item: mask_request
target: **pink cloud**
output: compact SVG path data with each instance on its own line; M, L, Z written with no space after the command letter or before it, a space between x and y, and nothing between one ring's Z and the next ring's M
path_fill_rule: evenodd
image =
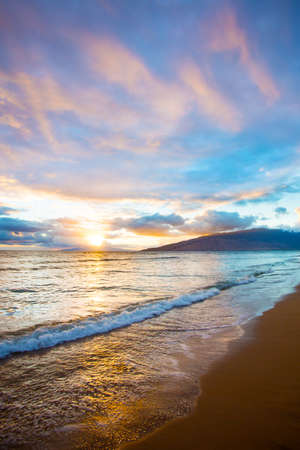
M181 80L189 87L193 94L198 105L200 112L204 113L217 122L221 127L236 131L240 130L242 126L242 117L238 110L234 106L212 83L206 80L197 65L190 61L184 64L180 70Z
M267 69L261 61L256 61L253 56L250 44L246 34L237 22L236 15L232 9L224 9L212 27L212 32L210 32L210 37L211 37L209 45L211 50L216 52L235 51L239 54L240 63L245 67L251 80L268 100L271 103L275 101L279 98L280 94L278 89Z
M59 151L64 144L57 142L54 129L48 114L50 112L59 113L72 112L85 124L98 127L100 121L110 127L127 130L136 126L139 120L138 115L133 109L120 103L99 89L89 87L73 86L65 86L58 82L50 73L38 77L22 72L17 72L13 77L0 73L0 124L7 125L21 132L25 137L34 134L38 131L44 138L52 150Z
M87 34L81 37L80 41L88 55L91 68L103 79L109 83L113 83L122 87L131 95L137 98L146 105L151 107L154 112L158 114L163 118L172 121L176 121L182 117L186 112L188 98L185 91L179 86L172 82L167 82L158 78L156 75L149 70L141 59L115 39L105 37L101 39Z

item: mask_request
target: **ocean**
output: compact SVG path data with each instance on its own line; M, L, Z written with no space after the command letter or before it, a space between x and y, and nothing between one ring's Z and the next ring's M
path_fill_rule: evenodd
M300 251L234 252L172 252L126 253L43 251L0 251L0 447L25 449L90 448L115 449L128 440L136 439L167 421L190 412L201 389L198 376L207 371L213 362L226 353L231 342L243 334L242 325L269 309L299 283Z

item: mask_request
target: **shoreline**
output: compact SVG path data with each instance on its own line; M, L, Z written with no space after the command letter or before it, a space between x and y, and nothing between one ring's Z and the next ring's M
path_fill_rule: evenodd
M283 297L275 306L244 326L244 336L232 343L226 356L214 363L210 370L200 378L201 392L192 414L169 422L152 433L135 442L121 446L120 449L154 450L167 449L190 450L198 449L209 450L235 449L252 450L300 450L300 365L299 361L300 349L300 284L293 293Z

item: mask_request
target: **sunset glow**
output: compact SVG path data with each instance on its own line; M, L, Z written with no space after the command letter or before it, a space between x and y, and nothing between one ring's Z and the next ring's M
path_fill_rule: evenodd
M12 0L1 3L0 114L0 245L5 248L41 248L56 249L102 247L107 250L121 249L134 250L178 241L205 234L259 227L299 229L300 141L298 70L300 32L296 22L298 5L287 7L285 1L266 1L257 8L257 2L208 2L203 0L141 1L98 0L53 2ZM91 237L86 231L100 228L105 232L105 242L97 233Z
M102 235L98 234L92 234L87 236L87 240L89 244L95 247L100 247L102 244L104 239Z
M298 402L296 380L300 380L299 360L299 319L300 217L300 0L0 0L0 387L0 449L92 449L207 450L300 449L300 382Z

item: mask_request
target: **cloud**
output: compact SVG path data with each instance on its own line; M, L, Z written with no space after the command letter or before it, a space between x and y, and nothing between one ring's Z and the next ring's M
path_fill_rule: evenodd
M256 220L256 216L241 216L236 212L232 212L208 210L203 215L191 220L176 214L164 215L157 213L152 215L126 219L117 219L112 222L112 229L125 229L138 235L157 236L174 236L209 234L222 231L229 231L248 228L254 224Z
M14 217L0 216L0 246L29 246L35 248L62 249L75 248L90 248L89 240L89 236L103 235L104 231L103 224L85 218L77 219L70 217L61 217L53 219L41 221L33 221L16 218ZM104 240L102 249L112 249L114 248L109 241Z
M20 219L6 216L0 217L0 245L20 245L49 248L87 248L89 244L89 236L95 236L100 235L105 237L104 246L113 248L115 242L119 248L119 242L124 242L125 247L127 241L131 239L133 235L154 238L167 238L175 240L223 231L230 231L248 228L256 222L256 216L241 216L236 212L208 210L201 215L192 219L184 217L176 213L164 214L157 213L153 214L127 218L117 218L100 222L65 217L39 222Z
M16 76L16 81L18 85L22 88L26 103L29 105L30 109L38 124L40 131L46 139L50 145L55 146L56 144L56 140L52 128L51 123L47 116L47 111L44 104L43 99L44 95L42 95L40 86L37 86L36 80L31 76L27 74L19 72Z
M236 212L217 211L213 210L209 210L201 216L196 217L195 219L190 222L185 223L185 225L180 229L188 234L210 234L218 232L227 231L231 231L249 228L254 224L257 219L257 216L240 216L240 214Z
M280 200L285 194L295 194L300 192L300 181L299 177L297 177L292 181L287 184L282 184L275 186L271 189L267 189L257 192L257 195L251 196L246 194L242 196L239 200L235 202L237 206L238 205L244 206L245 205L255 203L272 202Z
M0 217L0 229L5 231L12 232L18 232L33 233L38 231L42 231L45 227L43 225L37 222L35 222L8 217Z
M216 22L212 27L211 38L209 45L211 50L217 52L234 51L238 52L240 63L244 66L247 71L249 76L253 82L267 99L271 103L275 101L279 98L280 94L278 89L270 74L261 62L256 61L251 50L251 46L243 29L239 25L235 13L232 9L228 8L222 11L219 15Z
M11 214L17 211L16 209L2 205L0 205L0 216L6 216Z
M52 238L48 233L48 228L46 224L39 222L24 220L16 218L10 217L0 217L0 244L3 245L36 245L34 244L49 246Z
M81 123L91 127L99 128L99 120L103 121L108 127L117 127L127 129L137 124L138 116L134 110L99 89L90 86L84 87L76 82L69 85L59 80L50 72L37 75L22 72L18 72L14 75L0 74L0 88L6 89L6 97L0 103L0 110L3 114L1 120L12 127L22 130L25 137L30 134L37 140L39 134L43 137L52 150L58 151L62 144L58 145L56 134L57 124L55 120L55 114L60 115L67 113L75 114L69 118L71 127L75 116ZM17 93L13 99L8 95L9 87Z
M11 114L5 113L7 114L2 114L2 116L0 118L0 125L4 125L22 131L25 135L30 134L30 131L24 127L24 124L13 115Z
M84 237L87 232L86 228L76 219L66 217L49 220L45 220L41 222L25 220L13 217L0 217L0 245L18 245L33 246L51 248L65 248L77 246L85 246Z
M123 228L129 231L139 235L154 236L168 236L173 234L177 232L176 228L184 224L184 219L180 216L174 213L167 215L162 215L158 213L154 213L156 214L143 216L135 218L125 219L120 218L113 221L112 226L113 229L121 229Z
M282 215L287 214L288 211L287 208L283 207L278 207L275 209L275 213L278 215Z
M192 62L186 62L180 70L180 75L183 82L190 88L198 105L200 112L205 114L217 122L218 125L226 129L233 131L239 131L242 126L242 117L239 112L224 95L219 92L218 89L206 80L197 65Z
M155 137L147 136L142 137L136 136L130 136L130 133L113 132L113 133L105 135L100 136L90 139L90 141L94 149L109 153L124 150L128 152L140 154L147 153L153 153L159 149L161 143L159 139Z
M120 86L129 94L137 98L145 104L151 107L153 111L166 120L176 121L182 117L186 111L187 96L184 90L174 83L170 81L166 82L160 79L151 72L140 58L119 42L115 38L109 37L97 37L90 34L86 34L79 37L82 46L84 44L84 50L88 56L90 67L103 79L112 84Z

